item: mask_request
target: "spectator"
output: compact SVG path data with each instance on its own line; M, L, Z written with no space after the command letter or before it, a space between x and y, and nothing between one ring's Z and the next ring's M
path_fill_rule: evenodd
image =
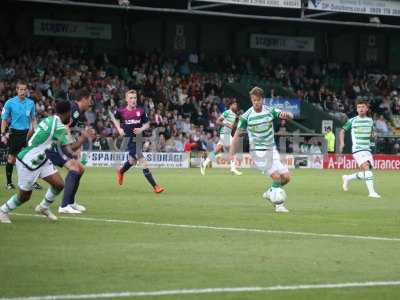
M322 146L320 142L316 140L313 140L309 151L310 154L315 155L322 154L321 147Z
M389 134L390 132L387 124L385 119L383 115L380 115L378 119L375 122L375 127L377 132L383 134Z
M326 141L327 145L327 152L331 154L335 153L335 136L332 131L331 127L327 127L326 129L326 133L324 137Z

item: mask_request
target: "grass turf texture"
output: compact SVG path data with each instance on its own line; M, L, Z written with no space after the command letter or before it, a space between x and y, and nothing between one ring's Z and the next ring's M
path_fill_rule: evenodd
M0 297L101 293L132 291L155 291L159 290L313 284L400 280L400 241L361 240L357 239L248 232L241 232L204 229L164 227L139 224L122 224L66 219L53 223L45 219L26 216L12 215L13 224L0 224ZM206 177L200 176L198 169L180 170L152 170L156 178L168 191L160 196L153 193L139 170L133 170L126 174L124 186L116 186L114 170L109 169L88 169L82 180L77 199L89 209L82 217L227 227L254 228L259 229L389 237L400 238L400 199L398 191L399 172L375 172L375 188L383 197L379 200L368 198L365 183L352 182L348 193L341 192L341 175L349 171L294 170L293 181L287 186L289 214L276 214L269 203L260 197L271 181L255 170L244 170L243 176L232 176L225 170L208 170ZM400 297L400 286L322 290L279 291L163 296L162 299L343 299L396 299ZM34 191L32 200L14 212L23 214L34 214L33 209L44 194L44 191ZM2 188L0 192L1 203L8 199L12 193ZM0 168L0 173L3 179L4 169ZM57 199L54 212L61 200Z

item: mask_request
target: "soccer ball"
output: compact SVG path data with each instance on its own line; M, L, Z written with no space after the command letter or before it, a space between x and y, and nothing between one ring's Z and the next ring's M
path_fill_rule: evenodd
M270 188L265 194L266 197L264 198L268 198L273 204L280 204L284 203L287 197L287 195L285 191L281 188L273 188L275 189Z

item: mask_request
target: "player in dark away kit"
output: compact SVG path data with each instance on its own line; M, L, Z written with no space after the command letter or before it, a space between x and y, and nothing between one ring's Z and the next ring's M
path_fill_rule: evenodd
M123 185L124 173L127 171L134 165L139 162L143 168L143 173L148 182L152 185L154 193L162 193L165 189L158 185L154 179L148 167L147 162L144 158L141 150L142 146L141 141L142 132L150 128L149 120L143 108L137 106L137 92L134 90L129 90L125 96L127 103L126 107L120 108L117 112L113 121L120 135L129 138L128 144L129 158L117 171L117 180L119 185Z

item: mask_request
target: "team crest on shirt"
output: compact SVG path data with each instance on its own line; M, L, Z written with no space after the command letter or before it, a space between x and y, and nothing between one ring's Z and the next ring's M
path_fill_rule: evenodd
M79 116L79 112L77 111L76 110L73 114L73 118L77 119Z
M28 109L26 112L26 116L28 117L30 115L30 111Z
M139 111L137 112L136 113L137 117L140 117L141 113L140 115L140 111Z

